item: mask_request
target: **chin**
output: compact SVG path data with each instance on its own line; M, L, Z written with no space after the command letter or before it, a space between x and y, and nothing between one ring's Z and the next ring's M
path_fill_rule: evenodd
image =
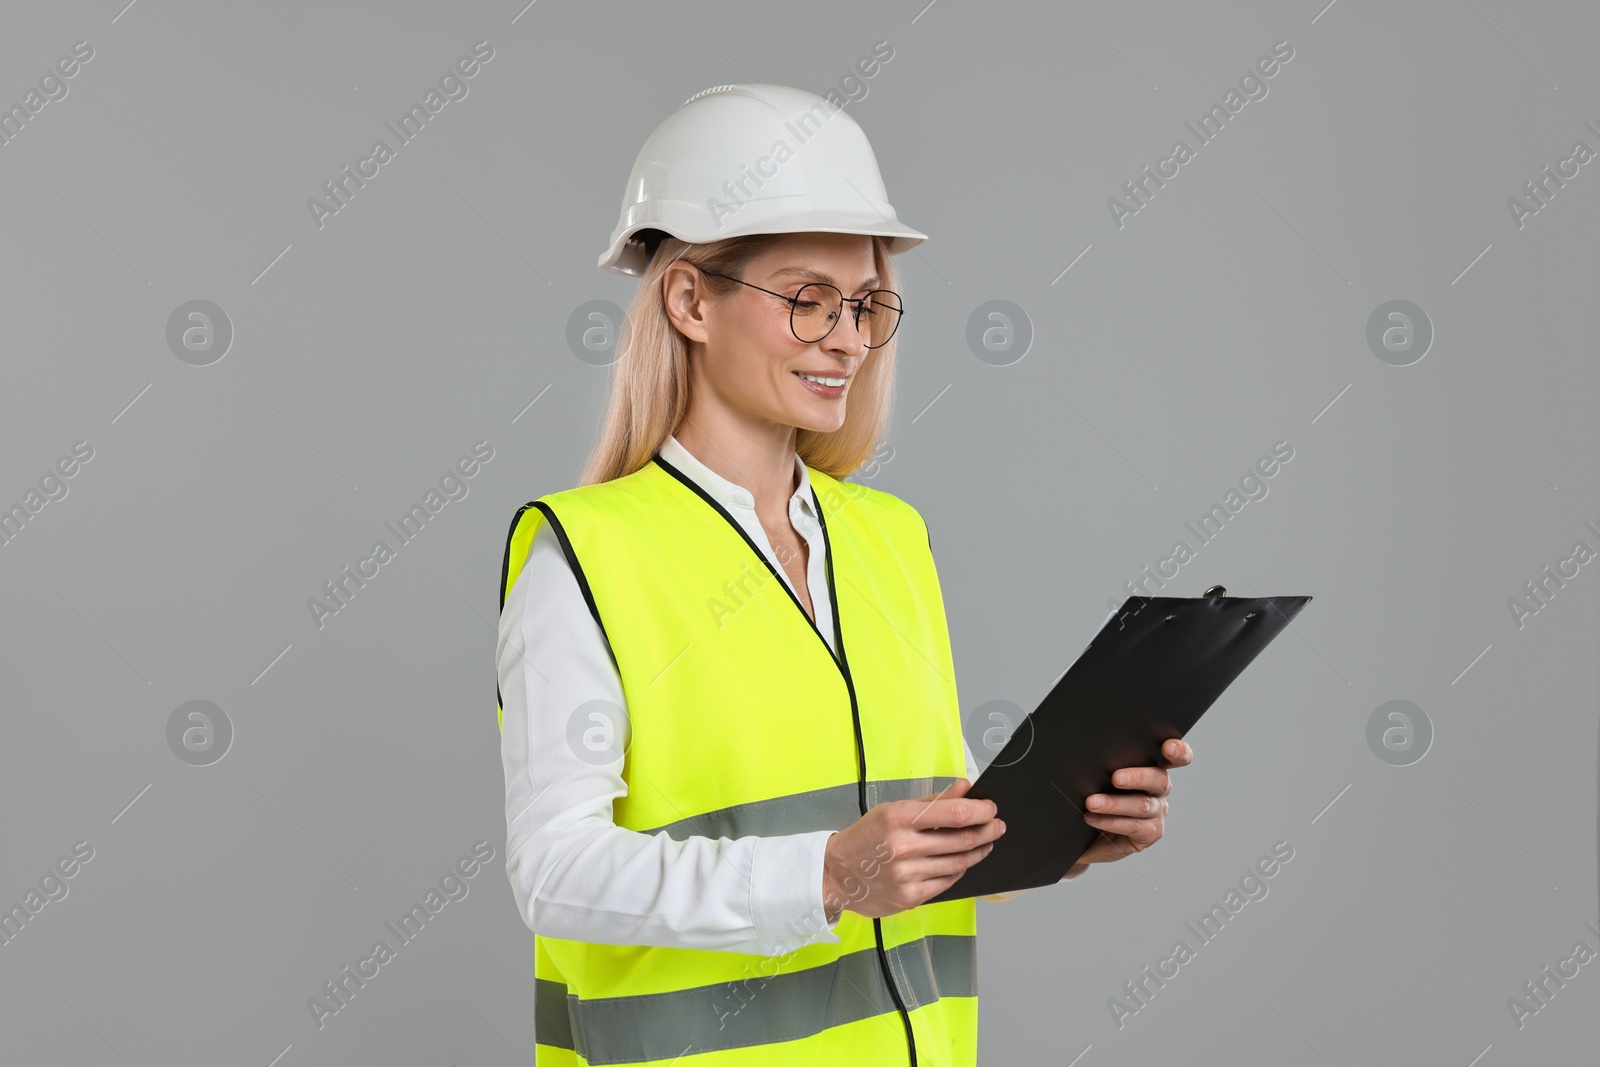
M842 402L832 402L832 409L831 413L819 413L815 411L792 411L785 421L799 429L822 433L831 433L841 428L845 420L845 409Z

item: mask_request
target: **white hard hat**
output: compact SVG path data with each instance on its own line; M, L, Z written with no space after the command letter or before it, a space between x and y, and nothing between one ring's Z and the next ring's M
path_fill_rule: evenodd
M815 231L887 236L889 254L899 254L927 240L926 235L902 225L889 201L873 152L857 121L821 96L788 86L752 83L716 86L695 94L667 117L647 139L634 164L623 197L620 219L598 266L623 275L642 276L651 249L637 234L653 228L690 243L704 243L741 235Z

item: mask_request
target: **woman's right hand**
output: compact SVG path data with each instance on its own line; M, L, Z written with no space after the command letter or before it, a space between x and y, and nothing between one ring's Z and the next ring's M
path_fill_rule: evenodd
M845 908L867 917L886 917L919 905L953 885L969 868L987 856L1005 828L992 801L966 797L971 782L963 777L941 794L879 804L846 829L834 833L826 844L822 895L830 925Z

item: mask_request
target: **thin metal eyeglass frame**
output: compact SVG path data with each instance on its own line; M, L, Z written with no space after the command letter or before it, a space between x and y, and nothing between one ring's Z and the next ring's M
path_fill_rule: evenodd
M825 286L840 294L841 307L850 302L856 305L853 314L853 322L858 332L860 315L866 302L879 293L890 293L901 306L895 308L897 315L894 328L897 332L899 320L904 316L903 302L899 294L892 290L882 289L872 291L862 298L846 298L838 287L825 282L809 282L802 285L801 290L808 286ZM725 274L697 267L703 273L718 276L776 296L789 303L791 311L790 319L791 333L802 343L811 344L820 343L837 327L838 320L820 337L809 342L801 338L794 325L793 315L799 301L798 296L790 297ZM865 345L869 350L883 347L892 339L894 330L879 345Z

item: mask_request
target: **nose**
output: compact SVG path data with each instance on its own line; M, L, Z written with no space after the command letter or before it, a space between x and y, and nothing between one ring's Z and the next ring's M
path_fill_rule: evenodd
M845 303L840 310L840 319L821 343L825 347L848 355L857 356L866 355L868 336L864 329L858 325L858 320L854 312L855 305Z

